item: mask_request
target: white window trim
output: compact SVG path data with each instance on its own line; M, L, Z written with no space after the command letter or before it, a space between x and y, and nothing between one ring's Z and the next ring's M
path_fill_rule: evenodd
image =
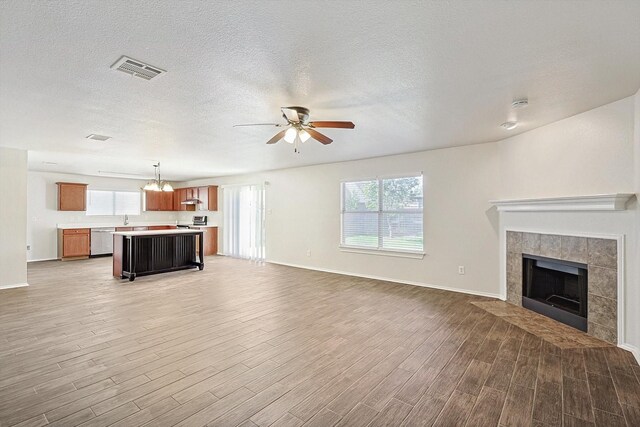
M422 171L414 174L402 174L380 175L375 177L361 178L352 178L340 180L340 243L338 247L341 252L355 253L416 259L423 259L426 254L424 240L424 203L422 208L423 220L422 224L423 232L423 247L422 251L414 251L397 249L375 248L360 246L346 245L342 243L344 230L343 227L344 223L343 214L348 213L353 213L356 211L346 211L344 208L344 183L371 181L375 180L380 182L385 179L410 178L421 176L422 180L423 201L424 199L424 175ZM368 213L377 214L380 222L382 217L382 213L393 212L395 211L382 211L382 195L383 187L379 184L378 211L361 211L358 213ZM397 211L401 213L412 213L405 211Z
M339 250L342 252L355 253L366 254L395 257L415 259L422 259L426 256L426 252L420 251L411 251L392 249L383 249L371 248L356 246L343 245L339 245Z

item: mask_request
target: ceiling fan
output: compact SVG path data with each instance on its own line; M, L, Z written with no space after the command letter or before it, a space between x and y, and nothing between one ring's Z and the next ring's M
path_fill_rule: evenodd
M325 135L317 131L316 128L335 128L352 129L356 126L351 121L308 121L309 117L309 108L296 106L290 107L282 107L281 110L286 123L265 123L243 124L234 125L234 127L251 126L267 126L286 127L272 137L266 144L273 144L282 139L289 143L294 144L294 151L299 153L299 143L306 142L310 137L325 145L331 144L333 140Z

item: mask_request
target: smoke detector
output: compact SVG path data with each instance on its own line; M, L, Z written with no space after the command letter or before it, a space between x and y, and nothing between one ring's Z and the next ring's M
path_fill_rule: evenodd
M135 59L123 56L115 62L111 67L111 68L128 74L137 77L147 80L150 80L162 74L166 73L166 71L159 68Z
M512 104L511 103L513 109L519 109L526 108L528 105L528 99L526 98L521 98L523 99L518 99L513 101Z
M105 141L111 138L110 136L101 135L97 134L91 134L85 137L88 139L100 141Z
M515 129L518 125L519 124L515 121L507 121L500 125L503 128L507 130L511 130Z

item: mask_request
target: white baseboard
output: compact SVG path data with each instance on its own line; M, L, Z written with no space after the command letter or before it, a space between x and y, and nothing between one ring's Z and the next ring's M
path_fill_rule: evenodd
M0 285L0 289L10 289L15 288L26 287L30 285L27 283L15 283L17 284L12 284Z
M423 287L468 294L493 298L499 299L502 297L498 294L479 291L473 291L465 289L439 285L435 285L419 282L400 280L397 279L372 275L366 275L349 272L313 267L288 263L269 260L265 262L292 267L343 275L378 280Z
M629 344L623 343L625 344L620 344L617 346L632 353L634 356L636 360L640 365L640 348L637 347L630 344Z
M52 261L60 259L58 258L45 258L43 259L35 259L27 260L27 263L33 262L48 261Z

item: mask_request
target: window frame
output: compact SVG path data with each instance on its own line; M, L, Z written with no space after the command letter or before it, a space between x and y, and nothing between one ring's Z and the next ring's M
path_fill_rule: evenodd
M424 175L421 171L417 173L385 175L373 177L363 178L344 179L340 181L340 240L339 249L344 252L362 253L401 257L422 259L425 255L424 234ZM383 248L383 242L382 223L384 213L398 213L403 214L407 213L422 214L422 219L421 223L422 229L422 249L418 250L414 250L390 248ZM402 210L384 210L384 180L407 178L415 178L420 177L422 181L422 208L413 212ZM378 223L377 232L378 246L374 248L369 246L349 245L344 243L344 223L345 213L376 214ZM377 210L365 211L354 211L346 210L345 205L345 183L366 182L368 181L376 181L378 185L378 203Z
M97 189L87 189L86 203L87 209L85 213L86 216L113 216L111 217L121 216L125 215L125 214L116 214L116 193L133 193L137 194L138 198L138 213L130 213L126 214L130 216L137 216L142 215L143 211L142 200L142 191L138 190L129 190ZM110 192L112 199L111 209L111 213L107 214L92 214L88 213L90 204L90 191L103 192Z

